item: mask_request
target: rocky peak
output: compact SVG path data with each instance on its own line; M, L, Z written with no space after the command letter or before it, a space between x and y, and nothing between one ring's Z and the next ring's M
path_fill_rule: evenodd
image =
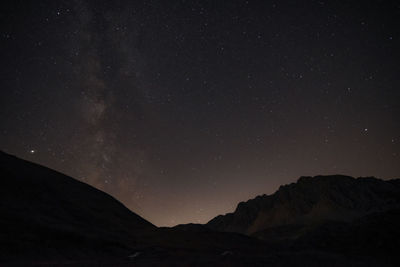
M361 178L354 178L349 176L339 175L333 175L330 176L300 177L297 182L281 186L278 191L271 195L262 195L248 201L239 203L235 211L232 213L217 217L208 222L207 226L213 229L223 231L230 231L250 234L273 227L292 224L297 224L308 225L322 222L327 220L348 221L369 213L397 206L400 200L400 190L399 183L395 180L385 181L373 177Z

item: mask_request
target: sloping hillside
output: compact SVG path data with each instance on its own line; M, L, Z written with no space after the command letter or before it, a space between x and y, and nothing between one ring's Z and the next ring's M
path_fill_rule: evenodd
M41 256L48 258L70 257L74 255L81 255L88 256L94 253L104 255L119 253L125 253L125 249L138 243L141 235L156 228L149 222L132 212L119 202L109 195L86 184L47 168L17 158L1 152L0 157L1 182L0 191L0 234L1 258L20 257L22 252L25 258L33 257L37 258Z

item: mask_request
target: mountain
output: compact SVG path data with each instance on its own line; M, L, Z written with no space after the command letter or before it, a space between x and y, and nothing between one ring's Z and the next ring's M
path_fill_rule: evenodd
M183 225L172 228L158 228L131 211L111 196L75 179L50 169L18 158L0 151L0 266L27 266L58 265L81 266L159 266L168 265L177 266L206 265L212 263L225 264L229 266L241 266L264 261L265 246L260 240L239 234L213 231L201 225Z
M356 178L340 175L327 176L302 177L295 183L281 186L273 195L263 195L239 204L233 213L218 216L208 222L205 226L216 231L233 232L241 233L262 240L271 247L279 250L274 255L286 254L289 259L296 259L286 261L286 257L281 257L273 263L282 266L319 266L323 265L334 266L399 266L400 262L397 251L400 246L400 178L386 181L371 177L365 178ZM315 258L315 261L309 261L308 257Z
M279 241L295 239L309 230L322 223L330 221L341 222L350 222L356 219L375 212L379 212L400 207L400 179L386 181L374 178L353 178L348 176L336 175L331 176L300 177L296 183L282 186L273 195L262 195L248 201L239 203L236 209L233 213L218 216L207 223L207 227L216 231L236 232L254 236L262 239Z
M205 225L194 224L180 225L169 228L155 226L131 211L111 196L86 184L47 168L0 152L0 266L7 266L217 266L398 266L397 249L400 245L400 221L399 194L400 180L383 181L375 178L354 178L343 176L302 177L297 183L283 186L272 196L264 195L240 204L234 213L217 217Z
M1 175L0 198L0 258L9 259L22 257L26 259L33 258L69 258L74 256L83 257L98 254L102 256L116 253L126 254L129 247L137 244L145 232L154 231L156 227L127 208L111 196L93 187L45 167L19 159L0 151L0 165Z

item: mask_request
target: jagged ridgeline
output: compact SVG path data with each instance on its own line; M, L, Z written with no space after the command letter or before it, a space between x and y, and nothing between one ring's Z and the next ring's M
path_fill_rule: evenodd
M340 221L349 221L367 214L399 207L400 199L400 179L385 181L371 177L357 179L347 176L335 175L331 176L301 177L296 183L281 186L278 191L271 195L263 195L239 204L233 213L218 216L207 223L207 226L215 230L237 232L251 235L272 227L286 225L310 225L329 220Z
M302 177L295 183L282 186L273 195L263 195L239 204L233 213L217 216L205 225L188 224L169 228L159 228L137 215L111 196L86 184L47 168L0 152L1 187L0 192L0 265L17 264L24 266L69 264L82 266L103 264L107 266L161 266L165 265L180 266L322 266L398 266L397 249L400 245L400 179L386 181L375 178L355 178L340 175L328 176Z

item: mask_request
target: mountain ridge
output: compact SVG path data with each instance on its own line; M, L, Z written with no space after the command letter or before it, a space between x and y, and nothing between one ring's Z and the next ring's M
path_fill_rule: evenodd
M234 212L217 216L209 221L206 225L213 230L243 233L249 235L275 226L295 224L311 224L326 220L349 221L353 219L373 212L397 207L400 200L400 179L393 179L385 181L374 177L363 177L355 178L344 175L337 175L323 176L319 175L314 177L302 176L294 183L280 186L276 192L270 195L261 195L244 202L240 202Z
M321 266L322 262L326 266L398 266L396 244L400 245L400 221L399 194L400 180L383 181L375 178L330 177L318 176L319 178L302 177L295 183L284 185L272 195L263 195L239 204L236 210L242 217L239 226L244 226L242 232L212 229L211 225L189 224L172 227L156 227L133 212L111 196L89 185L40 165L0 152L0 234L0 264L28 266L48 265L105 266L266 266ZM334 217L325 216L337 207L334 211L348 219L339 221ZM275 210L275 220L265 220L266 210ZM342 207L348 207L344 212L357 210L360 214L343 213ZM324 215L315 223L311 221L318 213ZM235 217L234 212L217 218ZM349 191L352 197L343 197L340 192L347 196ZM266 228L262 228L265 222L269 223ZM264 217L257 216L261 210ZM368 185L357 186L358 182Z

